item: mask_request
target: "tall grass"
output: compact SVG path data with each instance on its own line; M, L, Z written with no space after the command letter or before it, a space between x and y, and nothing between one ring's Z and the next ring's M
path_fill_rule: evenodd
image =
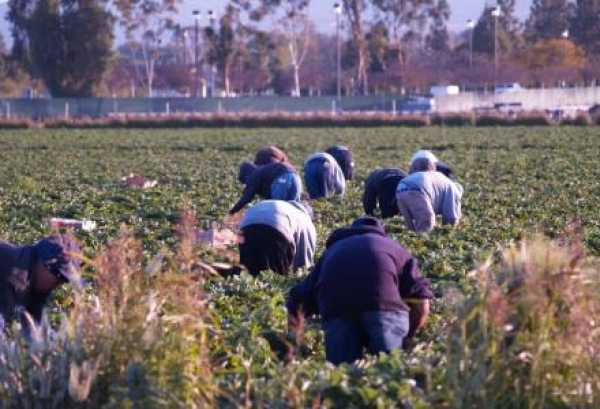
M92 288L74 287L72 307L60 316L56 328L50 325L46 317L39 326L34 326L29 343L19 336L2 337L0 343L0 408L23 408L135 407L142 408L165 407L211 407L216 392L208 352L209 330L205 298L202 288L202 273L193 269L192 253L182 245L175 254L165 251L145 265L141 246L127 229L122 229L119 237L110 243L90 264L93 275ZM190 237L181 237L181 243L190 243ZM187 232L190 228L180 227L178 231Z
M480 292L469 299L457 312L458 316L448 340L448 365L444 382L448 392L447 400L454 408L595 408L600 407L600 306L600 262L585 256L581 242L577 240L564 244L538 237L506 249L499 261L487 263L476 271Z

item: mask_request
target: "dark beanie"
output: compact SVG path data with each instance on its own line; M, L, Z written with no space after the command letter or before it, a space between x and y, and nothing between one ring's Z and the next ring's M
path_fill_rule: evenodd
M327 149L326 152L327 153L334 157L334 158L341 168L343 173L346 180L353 180L353 175L354 165L353 156L351 151L348 147L344 146L335 145Z
M378 219L374 217L369 216L366 216L359 218L352 223L352 227L356 228L363 227L373 227L384 232L385 232L385 228L382 222Z
M238 179L240 183L247 184L249 179L251 175L257 168L257 166L252 163L248 161L245 161L240 165Z
M80 268L81 262L77 255L81 253L80 246L71 234L58 234L42 239L34 245L35 254L37 258L48 270L54 276L64 281L68 281L73 278L73 274Z

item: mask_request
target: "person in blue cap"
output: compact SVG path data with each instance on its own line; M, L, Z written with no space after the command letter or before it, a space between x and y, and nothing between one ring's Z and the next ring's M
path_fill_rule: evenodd
M372 217L364 217L357 220L351 225L334 231L326 242L326 249L310 274L290 291L287 302L290 330L294 335L303 316L320 315L325 335L326 359L333 364L350 363L363 357L364 351L375 354L401 348L425 324L429 311L429 300L433 297L428 280L422 277L416 259L403 247L387 235L381 221Z
M78 272L80 265L80 247L71 234L57 234L41 240L34 245L18 246L5 242L0 242L0 328L16 320L21 321L24 329L28 329L26 313L37 323L41 321L44 308L49 297L55 289L79 276Z

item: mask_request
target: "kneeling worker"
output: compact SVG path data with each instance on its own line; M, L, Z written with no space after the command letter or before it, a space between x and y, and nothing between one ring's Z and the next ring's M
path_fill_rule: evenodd
M400 182L407 174L404 170L396 168L386 168L373 171L368 177L365 183L365 190L363 196L363 206L365 213L370 216L375 216L375 211L378 205L383 219L394 217L399 214L396 198L396 191Z
M310 208L302 203L294 201L265 200L249 208L240 224L242 237L239 246L241 264L245 266L252 275L258 275L260 271L271 270L279 274L286 275L290 269L308 268L313 265L316 246L316 230L311 218L312 212Z
M320 152L312 155L307 158L304 165L304 179L307 191L311 199L327 198L335 194L342 196L345 192L346 186L346 178L339 164L333 156L324 152Z
M397 191L397 199L398 207L408 228L416 232L422 233L431 231L435 226L436 215L441 215L443 224L457 225L461 217L461 204L463 189L459 183L450 179L442 173L436 170L436 164L429 158L418 158L411 163L411 174L405 178L399 183Z
M350 226L337 230L328 238L326 250L310 274L290 291L287 304L290 329L294 333L302 316L320 314L325 332L326 359L334 364L349 363L362 358L365 347L372 354L402 348L404 341L411 338L425 324L429 311L429 300L434 297L429 288L429 282L421 276L416 259L395 241L387 236L381 222L374 218L366 217L357 220Z
M71 235L65 234L47 237L33 245L19 247L5 242L0 242L0 330L7 324L15 320L20 320L26 332L29 330L28 321L25 317L25 312L38 324L41 320L44 307L48 298L54 290L75 277L81 263L77 256L80 252L79 246Z
M325 152L329 154L335 158L341 169L343 173L346 180L347 181L353 180L354 170L355 165L354 163L352 151L348 147L340 145L336 145L327 149Z
M294 168L290 164L281 162L261 166L257 166L249 162L243 162L240 167L238 180L246 186L242 196L229 213L234 214L238 212L246 206L257 194L264 199L270 199L290 201L299 201L302 193L302 184L300 179Z

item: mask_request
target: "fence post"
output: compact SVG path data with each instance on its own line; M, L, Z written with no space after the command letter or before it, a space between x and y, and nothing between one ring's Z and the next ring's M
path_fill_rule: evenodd
M10 102L8 101L6 101L6 118L9 119L10 119L11 115L11 111Z
M168 116L170 113L170 103L168 100L165 105L165 111Z
M70 113L70 109L69 102L67 101L65 102L64 115L65 119L69 119Z
M333 101L332 99L331 111L332 115L336 115L337 111L337 104L335 98Z
M218 106L217 110L218 114L222 114L223 110L222 102L220 99L218 102Z
M392 101L392 113L395 117L397 113L397 108L396 101L394 98Z

